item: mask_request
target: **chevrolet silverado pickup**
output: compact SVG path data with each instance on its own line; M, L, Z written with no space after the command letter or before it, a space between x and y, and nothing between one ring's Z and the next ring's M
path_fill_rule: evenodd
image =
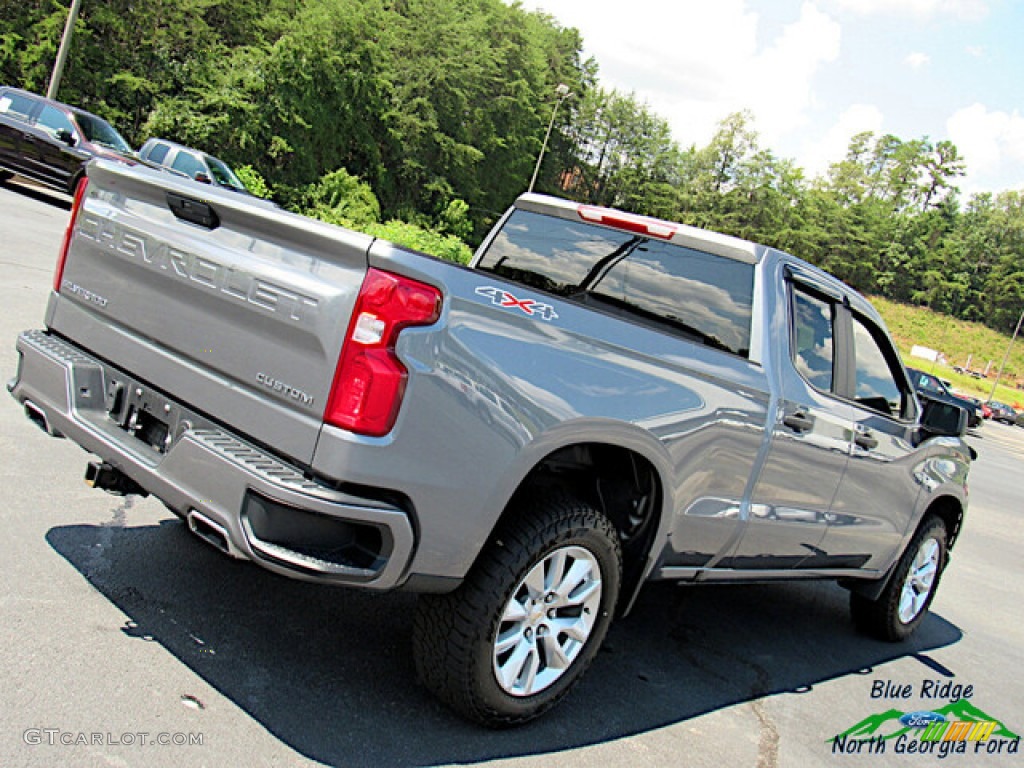
M511 725L534 718L562 699L591 663L613 618L627 612L644 582L734 583L800 579L833 579L849 589L855 625L889 641L907 638L926 615L965 515L971 450L962 439L966 414L954 405L919 402L883 322L867 301L835 278L786 253L712 232L539 195L524 194L498 222L466 268L168 175L99 160L77 190L42 329L23 332L16 342L20 364L8 387L29 418L52 436L69 438L96 457L85 469L88 484L115 494L153 494L215 548L286 577L374 590L404 589L421 593L412 627L419 680L455 710L486 725Z

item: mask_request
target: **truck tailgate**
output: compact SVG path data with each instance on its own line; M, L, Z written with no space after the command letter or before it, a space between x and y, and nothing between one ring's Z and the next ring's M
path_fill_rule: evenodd
M258 200L180 180L166 174L100 162L90 165L88 192L79 213L61 283L48 311L48 327L144 382L149 382L200 412L307 465L311 461L345 333L365 270L371 238L289 213Z

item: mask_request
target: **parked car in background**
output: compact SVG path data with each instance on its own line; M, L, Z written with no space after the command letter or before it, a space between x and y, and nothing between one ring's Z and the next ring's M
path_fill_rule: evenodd
M998 421L1011 425L1016 424L1018 418L1018 414L1010 405L996 401L989 401L988 404L992 411L992 419Z
M988 404L982 401L978 398L962 395L960 396L977 406L983 419L990 419L992 416L992 411Z
M951 392L945 383L934 375L912 368L906 368L907 372L916 391L919 396L959 406L967 412L969 428L975 428L981 425L983 417L981 411L976 404L969 399Z
M974 370L956 365L952 367L955 372L970 376L977 379L988 378L987 372Z
M175 174L185 176L206 184L213 184L219 187L244 194L250 194L244 184L227 164L215 157L199 150L181 145L164 139L150 138L139 150L139 157L148 164L158 166Z
M102 157L133 165L136 159L129 144L108 122L89 112L14 87L0 87L0 181L15 173L64 192L73 193L88 161L95 157Z

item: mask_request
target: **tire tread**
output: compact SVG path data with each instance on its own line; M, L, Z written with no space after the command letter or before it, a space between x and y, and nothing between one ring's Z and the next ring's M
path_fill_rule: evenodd
M513 513L502 522L461 586L452 593L441 595L421 595L417 603L413 631L414 656L419 680L446 704L469 719L494 727L514 726L535 718L559 702L572 686L567 684L557 695L548 696L538 707L520 712L503 711L489 703L477 683L477 657L481 643L489 645L495 608L503 606L527 567L543 553L585 531L593 531L612 543L617 571L614 586L605 575L606 586L617 588L621 567L621 550L615 528L604 515L566 492L547 489L543 494L535 493L522 498ZM594 656L578 657L579 666L570 681L578 680ZM588 642L601 641L596 627Z
M908 544L896 567L886 588L877 599L873 600L851 591L850 610L855 627L863 633L884 641L899 642L909 638L927 613L939 585L939 581L947 560L948 536L945 525L937 516L931 515L924 520ZM932 586L931 594L918 616L908 624L903 624L898 618L899 604L903 585L910 567L922 543L933 531L938 532L941 545L939 569Z

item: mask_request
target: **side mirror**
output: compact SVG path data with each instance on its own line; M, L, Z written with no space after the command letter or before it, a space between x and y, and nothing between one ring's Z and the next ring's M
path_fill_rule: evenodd
M198 172L194 177L195 181L206 184L212 184L212 180L208 174L202 172Z
M965 409L954 404L922 398L923 410L920 421L921 428L931 436L962 436L967 428L967 413Z
M71 147L75 146L76 140L71 132L66 129L58 129L55 134L56 138Z

